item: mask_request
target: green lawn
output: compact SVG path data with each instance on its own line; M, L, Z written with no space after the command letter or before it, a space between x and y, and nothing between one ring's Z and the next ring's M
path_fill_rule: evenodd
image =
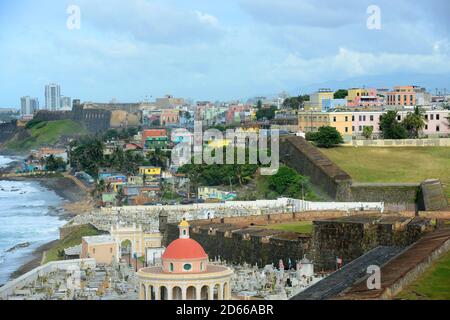
M282 230L286 231L299 233L310 234L313 232L313 225L312 221L298 221L298 222L279 224L273 224L266 226L265 227L265 228L275 230Z
M79 123L71 120L60 120L56 121L46 121L37 124L28 130L30 136L24 139L20 139L16 136L4 145L6 148L12 150L27 150L44 146L51 146L58 142L61 136L70 136L83 134L87 133L86 129Z
M344 170L351 175L354 180L358 182L421 182L424 180L434 178L440 179L444 186L444 191L450 200L450 148L442 147L395 147L389 148L367 147L339 147L330 149L322 149L320 150Z
M450 300L450 252L448 252L438 260L417 280L405 289L398 295L397 294L396 299L419 300Z
M44 264L53 261L61 260L64 258L62 254L64 249L78 245L82 243L82 237L87 236L93 236L103 234L103 232L101 232L89 225L87 225L75 230L68 235L64 240L58 242L49 250L45 252L45 259Z

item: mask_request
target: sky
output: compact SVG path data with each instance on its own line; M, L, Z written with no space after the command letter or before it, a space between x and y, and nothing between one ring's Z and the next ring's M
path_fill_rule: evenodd
M87 101L107 102L114 98L121 102L135 102L162 96L166 94L197 100L218 100L245 99L258 95L273 95L285 90L292 94L308 93L324 86L333 88L361 86L390 87L394 85L423 85L433 92L435 88L450 88L450 1L444 0L232 0L222 1L200 0L18 0L0 0L0 107L19 107L21 96L37 96L42 107L44 103L44 86L51 82L59 83L63 95ZM80 13L80 28L71 29L66 26L72 17L68 9L72 5L78 6ZM374 22L371 5L379 7L379 29L368 28L367 22Z

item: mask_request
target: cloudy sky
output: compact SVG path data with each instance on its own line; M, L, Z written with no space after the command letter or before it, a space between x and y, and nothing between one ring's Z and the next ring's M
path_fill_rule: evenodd
M44 84L51 82L60 83L64 95L91 101L108 101L115 98L123 102L137 101L170 93L184 98L217 100L243 99L260 94L273 94L286 90L293 94L307 92L324 85L336 88L350 86L391 86L395 84L414 84L426 86L430 89L450 87L450 2L446 0L321 0L231 0L223 1L201 0L15 0L0 0L0 107L18 107L20 96L28 95L37 96L43 106ZM381 9L381 29L375 30L366 28L370 13L366 11L371 4ZM69 5L78 5L81 13L81 28L73 30L67 28Z

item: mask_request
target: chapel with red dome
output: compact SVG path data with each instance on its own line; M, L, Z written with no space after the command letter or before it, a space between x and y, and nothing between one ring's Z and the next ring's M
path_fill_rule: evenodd
M190 225L184 218L178 226L179 230L179 238L169 244L162 256L162 266L149 267L139 270L138 275L140 286L140 300L219 300L230 299L231 295L230 281L233 272L230 268L223 266L209 264L208 256L201 245L195 240L190 238Z

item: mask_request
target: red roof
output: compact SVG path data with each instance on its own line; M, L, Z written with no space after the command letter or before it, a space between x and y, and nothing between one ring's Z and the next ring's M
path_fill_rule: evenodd
M206 259L207 255L202 247L198 242L189 238L185 239L181 239L181 238L174 241L168 246L163 255L161 259L170 259L168 260L174 259L178 260L191 259Z

